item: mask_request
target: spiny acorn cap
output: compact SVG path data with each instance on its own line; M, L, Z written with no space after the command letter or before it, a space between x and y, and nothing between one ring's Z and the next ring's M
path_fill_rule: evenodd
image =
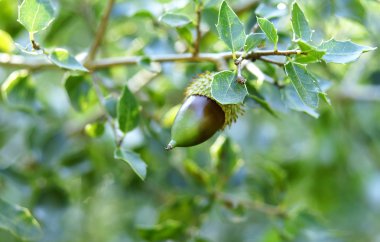
M211 86L214 74L210 72L207 72L200 74L195 78L193 80L187 88L185 92L186 98L192 95L196 95L205 96L213 100L221 107L225 114L225 122L222 128L223 129L229 126L237 120L238 116L244 113L243 103L235 104L221 104L211 96Z

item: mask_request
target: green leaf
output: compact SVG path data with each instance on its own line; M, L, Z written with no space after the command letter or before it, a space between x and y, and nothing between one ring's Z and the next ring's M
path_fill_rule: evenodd
M65 88L70 100L70 102L73 108L78 111L84 111L88 109L95 100L95 94L93 89L92 88L92 84L91 82L86 75L67 75L64 80L64 84Z
M125 133L133 129L137 126L139 118L139 107L137 101L135 97L130 91L126 85L123 90L122 94L118 102L117 109L117 116L119 125L119 129Z
M18 21L26 28L28 32L32 33L32 34L47 28L54 19L54 9L50 1L51 0L24 0L19 7L18 14Z
M210 152L212 160L212 164L218 177L221 178L221 181L226 181L240 168L243 163L239 155L239 148L232 143L230 139L224 136L219 136L215 142L210 148Z
M172 27L181 27L186 25L192 21L186 16L181 14L167 13L160 17L159 21L160 21Z
M186 172L192 179L195 183L200 185L203 186L207 186L209 182L209 174L199 167L198 164L193 161L189 159L186 159L184 162L184 168Z
M184 27L180 27L176 28L178 35L184 40L185 40L188 45L191 45L193 42L193 36L191 31L189 27L190 26L182 26Z
M42 233L40 226L36 219L32 215L28 209L18 205L12 204L0 199L0 229L8 230L8 231L24 240L36 240L41 237Z
M27 107L31 105L35 104L35 100L36 92L35 85L30 77L29 72L25 70L14 71L2 84L1 87L1 93L2 99L12 105L22 107Z
M220 8L219 12L217 28L220 39L227 45L232 52L238 51L244 47L246 36L244 26L241 22L238 17L235 13L225 1L223 1Z
M12 38L8 33L0 29L0 52L10 53L14 50L15 46Z
M63 68L71 70L75 70L88 72L88 70L72 56L71 56L67 50L60 48L55 48L49 55L49 59L55 64L60 67Z
M104 132L105 128L104 127L104 123L102 122L94 122L96 123L92 123L86 124L85 129L85 133L89 136L95 138L101 136Z
M106 97L105 97L103 101L103 104L107 112L112 118L116 119L117 117L117 107L118 99L115 97L111 95Z
M247 52L248 52L259 46L263 45L265 42L266 37L265 34L261 33L252 33L248 35L245 42L244 51Z
M231 71L223 71L215 74L213 78L211 89L211 94L219 103L224 104L231 104L242 103L244 99L248 92L245 85L241 84L236 81L236 74Z
M147 171L147 166L145 162L141 159L139 155L131 151L119 148L116 148L114 154L114 158L117 159L124 161L130 165L130 166L137 175L143 180L145 179Z
M311 41L312 31L309 26L308 22L303 12L295 1L292 6L292 11L291 16L292 14L291 20L293 31L296 38L298 38L302 39L306 41Z
M249 99L250 98L253 100L265 110L269 113L275 117L278 117L276 113L272 108L268 102L264 99L263 98L256 95L251 95L253 94L249 95Z
M330 62L342 64L352 62L359 58L361 54L366 52L371 51L376 49L376 47L370 47L366 46L358 45L350 41L336 41L335 39L331 39L331 40L322 43L319 47L319 49L324 50L326 50L326 54L322 58L328 63Z
M45 52L41 49L38 50L34 49L31 43L29 43L25 46L20 45L22 44L16 43L15 42L15 47L25 54L37 56L38 55L43 55L44 53Z
M302 55L298 55L295 57L295 61L299 63L309 63L320 62L325 54L326 54L326 51L325 50L321 50L314 46L313 46L306 42L302 40L298 40L297 43L303 53Z
M299 112L303 112L315 118L319 118L319 113L313 108L309 106L305 105L305 104L300 97L297 92L293 85L287 85L285 88L281 89L282 95L283 100L286 106L291 109Z
M274 49L277 49L278 37L277 31L274 25L270 21L265 18L263 18L257 17L257 22L262 31L264 32L267 37L274 45Z
M278 116L276 112L267 101L264 96L260 93L258 91L252 82L247 82L246 84L248 92L248 96L254 103L259 105L262 108L275 117L279 117Z
M183 225L180 221L169 219L167 219L161 223L151 227L143 228L142 227L138 228L138 232L139 234L144 240L149 241L167 241L171 239L175 238L181 234L184 229L185 229Z
M307 71L305 66L303 65L291 62L288 62L285 66L286 73L290 79L302 101L307 105L313 108L318 107L319 98L318 97L320 90L317 80Z

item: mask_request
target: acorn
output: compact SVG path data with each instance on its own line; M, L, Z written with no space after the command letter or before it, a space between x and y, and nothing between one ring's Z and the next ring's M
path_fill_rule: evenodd
M218 130L223 130L237 120L239 115L243 114L243 104L221 104L214 99L211 94L211 85L213 78L213 73L207 72L197 76L190 84L185 91L185 99L176 116L171 131L171 140L165 149L170 150L176 147L185 147L194 146L204 142L213 136Z

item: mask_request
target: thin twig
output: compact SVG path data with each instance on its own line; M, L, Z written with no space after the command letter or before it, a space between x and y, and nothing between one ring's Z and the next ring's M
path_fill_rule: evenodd
M108 22L111 11L113 6L115 2L115 0L108 0L108 2L104 13L101 19L98 30L96 34L95 39L90 49L85 61L85 66L90 69L91 69L91 63L95 58L98 49L101 44L104 37Z
M303 52L299 50L264 50L262 51L255 51L247 54L245 58L243 59L250 59L254 60L258 59L263 56L287 56L303 54Z
M236 201L232 199L227 196L218 194L217 200L221 201L225 206L233 209L238 207L241 206L247 209L250 209L255 210L270 216L274 216L283 217L287 216L287 214L285 210L277 206L272 205L257 201L245 200Z
M201 37L201 28L200 30L201 24L201 15L202 7L201 3L198 3L196 7L196 22L195 26L196 32L196 39L194 43L194 51L193 56L198 56L199 52Z
M259 26L257 22L256 24L254 24L253 28L252 26L252 31L250 32L254 33L258 31L257 30L259 29Z
M117 128L113 119L106 109L103 102L105 99L103 94L100 88L100 83L99 85L100 79L93 73L91 74L92 78L93 84L97 98L107 120L107 121L111 126L115 139L115 144L119 145L120 141L118 137L118 133Z
M285 63L276 61L269 59L261 57L257 58L262 61L277 65L281 67L284 66Z
M220 59L232 59L232 52L222 52L220 53L199 53L196 57L191 53L173 54L151 55L149 57L152 62L209 62L218 63ZM44 58L38 57L26 57L17 55L1 54L0 52L0 66L6 66L24 68L55 67L55 65ZM112 67L112 66L125 65L138 64L143 57L139 56L129 56L125 57L115 57L99 59L87 64L87 68L94 70ZM242 59L253 60L259 59L262 56L287 56L301 54L303 53L298 50L263 50L249 53ZM245 53L242 52L236 52L236 56L239 57Z
M196 56L194 56L190 53L177 54L173 54L155 55L150 56L150 60L153 62L211 62L218 63L218 59L231 59L233 56L231 52L222 52L220 53L200 53ZM112 66L121 65L138 64L141 58L142 57L136 56L132 56L128 57L121 57L105 58L94 62L91 68L95 69L99 69L106 68ZM243 59L251 60L260 58L262 56L287 56L299 54L302 54L302 52L298 50L264 50L262 51L257 51L250 53L243 57ZM236 52L236 57L241 57L244 53L242 52Z

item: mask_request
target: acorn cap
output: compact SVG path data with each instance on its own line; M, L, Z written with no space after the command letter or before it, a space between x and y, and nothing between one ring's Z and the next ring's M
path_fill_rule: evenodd
M193 80L187 88L185 92L186 98L192 95L196 95L205 96L213 100L221 107L225 114L225 120L222 130L229 126L236 121L238 117L244 113L244 107L243 103L235 104L221 104L211 96L211 86L213 78L214 73L208 72L204 73L200 74L195 78Z

